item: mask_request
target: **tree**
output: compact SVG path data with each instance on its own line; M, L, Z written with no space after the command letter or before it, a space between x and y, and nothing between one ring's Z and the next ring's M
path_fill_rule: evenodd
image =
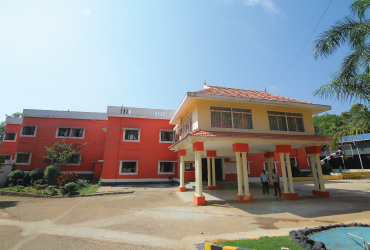
M370 100L370 47L369 39L370 31L370 20L366 18L365 14L370 5L370 0L356 0L350 6L351 13L335 23L331 28L323 32L315 42L314 55L315 59L322 58L326 58L335 53L338 48L346 44L350 46L350 52L343 58L340 69L331 75L332 79L330 83L322 86L314 92L314 95L319 97L337 100L342 102L356 100L361 101L368 104ZM351 118L343 121L345 123L337 133L333 134L332 139L328 147L335 148L340 141L346 136L356 135L369 132L370 116L367 106L357 107L356 112L351 114Z
M5 131L6 125L5 121L1 121L3 122L0 122L0 145L1 147L1 143L2 143ZM23 116L24 115L20 112L15 112L17 113L14 113L10 116L13 117L18 118Z
M340 115L330 114L326 113L326 114L319 116L317 115L313 116L313 120L315 128L315 133L329 137L332 137L335 133L339 131L340 127L344 124L343 123Z
M64 139L63 141L59 142L60 141L54 142L52 140L52 146L50 147L45 146L47 152L47 156L43 156L45 161L50 163L50 165L54 165L60 167L58 168L62 168L71 159L73 155L81 153L79 152L86 144L87 143L82 144L78 143L71 144L65 143Z
M315 59L322 58L326 58L336 52L338 48L347 43L351 49L348 55L343 58L340 69L336 73L332 73L332 81L316 90L314 94L323 98L335 99L339 101L350 101L355 99L370 102L370 77L369 73L370 53L370 44L368 40L370 32L370 20L366 18L365 13L370 5L370 0L357 0L350 6L351 14L338 21L329 29L323 32L315 42L314 55Z

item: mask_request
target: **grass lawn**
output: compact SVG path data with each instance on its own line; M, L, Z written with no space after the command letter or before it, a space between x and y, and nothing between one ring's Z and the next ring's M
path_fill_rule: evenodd
M98 180L89 180L88 182L89 186L85 188L83 188L77 191L77 194L90 194L95 193L100 186L100 184Z
M15 186L13 187L6 187L0 188L0 190L7 191L13 191L27 193L41 194L50 195L51 191L47 189L36 190L33 186L19 188ZM88 186L79 190L72 194L75 195L90 194L95 193L100 186L100 184L98 180L88 180ZM58 195L60 194L60 190L58 189L54 189L58 192L53 195Z
M304 249L300 247L295 244L290 238L290 236L280 236L276 237L262 237L258 239L240 240L223 241L219 241L217 244L236 247L244 248L248 249L265 250L273 250L280 249L283 247L288 248L291 250L300 250Z

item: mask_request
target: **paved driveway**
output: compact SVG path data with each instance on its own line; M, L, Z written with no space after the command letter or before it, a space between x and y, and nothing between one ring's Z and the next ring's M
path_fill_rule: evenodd
M333 198L305 197L297 201L275 200L259 200L253 203L242 203L216 204L198 207L191 202L186 202L176 194L178 189L164 185L157 185L145 187L133 187L124 190L135 190L134 194L125 194L62 199L14 197L0 196L0 249L162 249L195 249L194 244L203 242L207 239L230 238L250 238L264 236L287 235L290 230L329 224L354 222L370 224L370 209L369 205L370 193L370 180L341 180L326 182L326 186ZM295 183L295 188L300 195L305 194L309 195L313 185L307 182ZM112 191L117 190L123 191L119 188L108 188Z

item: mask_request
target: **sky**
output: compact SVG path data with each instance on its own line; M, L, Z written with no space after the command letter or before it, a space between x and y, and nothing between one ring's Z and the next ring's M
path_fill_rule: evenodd
M205 80L208 85L257 90L266 90L271 93L309 102L332 106L331 114L339 114L350 109L351 104L321 99L312 95L314 91L330 81L330 74L338 70L342 58L349 50L345 46L326 60L315 60L313 56L314 42L318 35L348 13L351 0L329 0L304 1L290 0L155 0L115 0L105 1L69 0L57 1L1 0L0 5L0 84L3 91L0 100L0 118L27 109L63 110L95 112L107 112L107 106L119 106L176 110L186 93L201 90Z

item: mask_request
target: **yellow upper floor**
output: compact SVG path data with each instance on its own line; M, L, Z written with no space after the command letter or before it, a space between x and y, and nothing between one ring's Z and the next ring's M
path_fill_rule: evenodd
M178 134L182 137L186 135L190 131L198 129L209 131L241 132L283 134L310 135L315 134L314 126L312 116L331 109L330 106L315 104L284 97L274 95L265 91L254 91L204 85L204 90L193 92L188 92L170 122L172 124L177 125Z

